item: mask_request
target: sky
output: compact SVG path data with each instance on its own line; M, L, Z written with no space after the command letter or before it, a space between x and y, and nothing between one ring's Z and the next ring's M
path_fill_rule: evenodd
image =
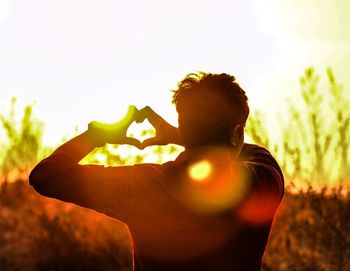
M247 93L252 111L263 110L269 119L284 110L285 99L299 91L299 79L306 67L315 66L318 72L324 75L327 67L332 67L338 80L348 90L350 86L350 0L311 0L307 1L249 0L240 1L230 0L179 0L175 1L153 0L132 0L128 1L112 0L30 0L0 0L0 107L8 104L11 96L16 96L22 105L35 101L35 114L46 123L45 140L47 144L57 142L64 136L73 132L76 126L82 132L91 120L114 121L121 117L129 104L133 104L140 108L148 104L173 124L177 123L176 112L171 102L171 91L186 74L196 71L232 73Z

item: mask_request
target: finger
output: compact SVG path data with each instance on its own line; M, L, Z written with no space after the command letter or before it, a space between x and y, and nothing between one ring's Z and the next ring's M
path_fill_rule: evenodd
M135 121L138 123L142 123L147 117L149 112L149 108L151 107L147 106L139 110L138 111L135 117Z
M140 149L142 148L142 143L138 140L134 138L128 137L126 137L122 142L121 144L125 144L132 145Z
M131 123L135 121L135 118L138 112L138 109L133 105L129 105L128 108L127 112L125 116L119 123L122 123L122 125L127 127L130 126Z
M151 107L147 106L138 111L140 112L138 113L140 122L142 122L147 118L150 123L155 127L157 126L164 121L164 119L154 111ZM136 120L137 122L139 121L137 120Z

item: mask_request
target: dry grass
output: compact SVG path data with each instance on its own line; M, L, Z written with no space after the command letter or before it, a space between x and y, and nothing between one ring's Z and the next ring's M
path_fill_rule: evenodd
M125 225L117 221L92 211L69 204L42 197L32 190L26 181L17 181L1 187L0 208L0 270L123 270L130 270L131 257L130 242Z
M1 188L0 207L0 270L131 270L131 260L130 241L127 229L122 223L92 211L80 207L41 197L29 187L26 181L17 181ZM320 193L309 190L296 194L287 192L278 211L264 258L263 270L298 270L302 271L315 270L350 270L350 205L350 194L341 196L341 191L324 191Z

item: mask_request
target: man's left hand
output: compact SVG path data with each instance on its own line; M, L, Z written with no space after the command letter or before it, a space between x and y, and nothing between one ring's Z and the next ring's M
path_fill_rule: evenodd
M126 133L129 127L135 120L136 114L138 113L138 109L134 106L129 106L128 110L126 114L122 119L115 123L111 124L106 124L101 122L95 121L91 122L88 126L89 132L91 132L93 136L98 140L98 145L102 146L107 143L112 144L125 144L132 145L138 148L141 148L141 142L135 138L127 137Z

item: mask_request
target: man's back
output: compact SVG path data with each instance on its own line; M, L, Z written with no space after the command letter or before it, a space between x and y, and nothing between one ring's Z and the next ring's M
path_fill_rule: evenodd
M274 214L283 194L283 176L276 162L266 150L255 145L244 144L239 161L235 162L231 161L229 151L221 151L209 156L207 151L185 151L174 161L162 165L148 164L122 167L82 166L68 156L75 152L69 150L58 152L39 163L30 175L30 182L41 194L77 204L101 212L125 222L129 227L134 244L135 270L259 270ZM212 165L213 174L206 180L193 180L188 173L191 165L203 159ZM237 178L237 169L246 171L244 178ZM266 215L261 217L260 212Z
M257 146L245 144L241 156L246 159L243 166L231 161L228 151L216 151L214 156L206 151L196 150L195 154L190 151L184 152L173 162L166 163L159 168L161 174L150 175L149 182L145 182L143 187L137 187L144 192L143 202L136 202L133 216L135 220L130 220L128 224L134 242L136 270L259 270L262 257L268 238L274 213L283 193L283 178L277 164L267 151ZM271 215L260 221L252 221L241 216L240 212L246 205L255 191L252 190L260 180L261 201L255 204L262 205L267 204ZM211 174L207 179L200 180L193 180L189 174L189 166L204 160L211 164L211 171L218 171ZM247 170L247 167L253 167L256 175L248 178L237 179L235 172L229 170ZM273 198L274 203L263 201L270 201L271 195L263 189L274 187L276 193ZM209 206L211 199L219 202L226 198L226 202L216 205L213 209ZM196 202L196 193L201 190L201 200L208 198L209 202ZM211 188L224 185L222 191L213 192ZM268 176L270 173L271 179L256 179L263 175ZM261 164L248 165L259 160ZM199 205L209 204L203 207Z

